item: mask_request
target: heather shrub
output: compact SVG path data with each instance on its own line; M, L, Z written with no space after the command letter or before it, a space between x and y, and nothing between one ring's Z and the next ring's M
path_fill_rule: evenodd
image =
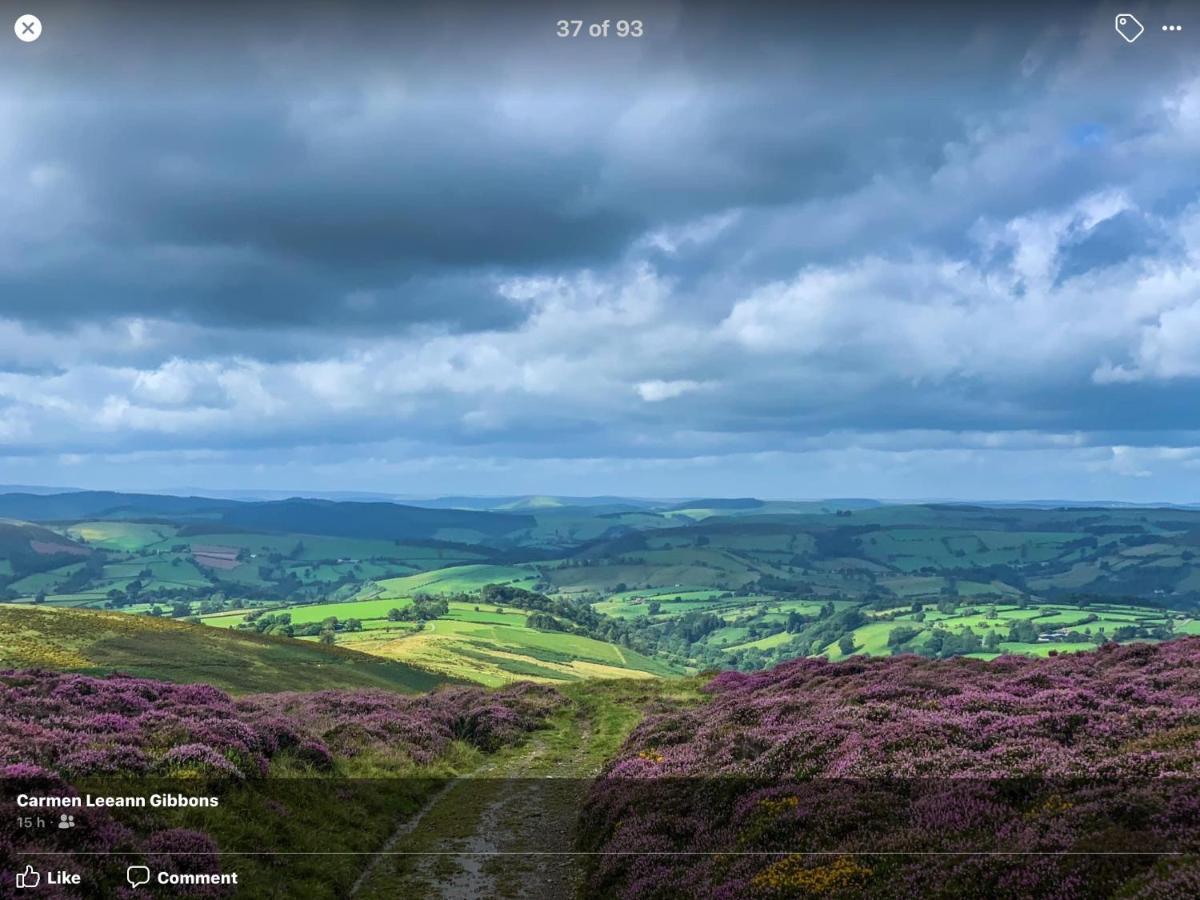
M1023 897L1183 896L1196 877L1194 868L1158 866L1155 851L1200 851L1200 640L1188 639L1153 645L1106 646L1094 652L1041 659L1005 657L989 662L963 658L939 662L912 656L832 662L802 658L759 673L719 673L706 687L712 699L699 707L661 711L640 723L590 792L581 825L582 848L611 854L595 858L588 880L592 892L623 897L774 897L778 896Z
M298 761L320 771L329 771L335 766L333 757L323 742L315 739L307 739L301 743L295 752L295 756Z
M241 778L243 773L231 762L207 744L192 743L174 747L163 756L159 764L160 773L168 777L218 776Z
M242 720L235 704L226 694L204 685L176 685L125 676L95 677L34 671L0 672L0 763L28 762L71 775L138 775L149 771L172 772L186 768L189 760L214 774L240 777L260 774L267 764L272 748L270 736Z
M219 847L213 837L194 830L162 827L171 813L140 809L126 820L108 808L75 808L76 828L70 830L17 828L17 793L70 797L116 778L159 778L166 791L220 795L222 811L242 803L252 818L289 820L289 804L330 802L335 794L340 805L355 808L389 791L345 779L326 781L320 776L337 775L341 758L369 751L386 759L385 772L408 776L411 766L434 762L460 740L488 753L520 740L567 701L551 688L518 685L499 691L460 687L417 697L372 690L254 695L236 700L207 685L177 685L120 675L101 678L50 671L0 671L0 774L6 791L0 801L0 859L57 850L69 854L41 860L47 867L64 863L98 883L121 884L129 861L148 858L154 867L180 873L215 871ZM393 796L410 803L423 788L401 777ZM266 782L273 760L283 761L282 773L304 777ZM188 891L195 896L226 896L229 887L207 886ZM11 883L12 872L0 863L0 881ZM198 791L174 780L185 779Z
M438 758L454 740L462 740L488 753L520 740L527 733L543 725L547 716L566 701L551 687L520 683L494 692L479 688L450 688L423 695L401 695L384 691L327 692L260 695L241 700L238 706L247 723L281 720L304 724L308 732L340 756L351 756L368 750L407 758L420 765Z
M566 701L550 687L518 684L498 691L458 687L420 696L368 690L253 695L236 701L208 685L177 685L119 675L104 678L39 671L0 671L0 765L31 764L70 776L155 774L186 777L253 778L265 776L271 760L282 752L321 772L333 769L335 756L350 756L370 748L421 764L433 761L455 740L463 740L487 753L518 741Z

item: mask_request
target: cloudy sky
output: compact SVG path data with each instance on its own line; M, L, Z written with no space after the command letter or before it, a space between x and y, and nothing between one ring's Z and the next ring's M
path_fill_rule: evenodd
M642 17L642 40L554 38L555 5L504 13L479 8L309 8L275 16L209 6L186 15L130 5L115 14L94 4L13 4L42 16L45 35L34 45L0 40L0 482L136 489L180 487L376 491L409 495L517 493L1200 500L1200 19L1186 7L1138 7L1149 30L1134 46L1116 37L1109 7L1064 7L1053 15L1012 7L990 21L947 7L809 9L652 3L571 7L587 21ZM1181 35L1160 31L1170 21L1192 23Z

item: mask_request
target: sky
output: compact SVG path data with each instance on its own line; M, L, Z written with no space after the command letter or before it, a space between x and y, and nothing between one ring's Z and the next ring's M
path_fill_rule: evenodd
M289 11L56 3L0 3L5 13L36 12L44 22L39 42L0 44L0 483L147 490L369 491L409 496L517 494L1200 501L1200 17L1187 6L1135 6L1149 29L1135 45L1119 40L1108 5L1008 6L986 17L955 5L573 4L586 23L641 17L644 38L555 38L556 5L290 6Z

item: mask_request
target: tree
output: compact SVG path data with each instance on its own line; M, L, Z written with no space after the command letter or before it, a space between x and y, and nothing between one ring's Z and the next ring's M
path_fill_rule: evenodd
M529 615L526 619L526 626L533 629L547 631L563 631L564 629L561 623L552 616L546 613L536 612Z
M401 620L401 613L399 609L393 607L387 611L387 618L389 621L396 622Z
M853 634L847 633L840 638L838 642L838 646L841 653L845 656L852 655L856 649Z
M889 633L887 642L889 646L898 647L909 642L921 633L921 629L902 625L892 629Z
M984 649L990 652L995 652L999 649L1000 643L1000 636L998 632L992 629L986 636L984 640Z
M1037 641L1039 634L1038 628L1033 623L1026 620L1020 620L1011 624L1007 641L1013 642L1030 643Z
M443 598L422 597L418 596L407 611L411 617L421 620L435 619L448 613L448 602Z
M331 631L324 631L320 634L319 641L322 645L331 645L335 644L335 634Z

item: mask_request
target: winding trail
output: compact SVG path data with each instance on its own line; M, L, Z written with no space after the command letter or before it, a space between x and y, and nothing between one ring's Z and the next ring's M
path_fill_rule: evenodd
M603 687L584 685L562 688L573 701L570 709L554 719L550 728L534 733L522 747L495 756L468 777L457 778L433 796L417 814L401 824L357 878L349 896L369 900L512 898L551 898L566 900L577 895L583 879L582 859L573 853L578 812L591 778L614 752L640 718L648 692L645 684L612 683Z

